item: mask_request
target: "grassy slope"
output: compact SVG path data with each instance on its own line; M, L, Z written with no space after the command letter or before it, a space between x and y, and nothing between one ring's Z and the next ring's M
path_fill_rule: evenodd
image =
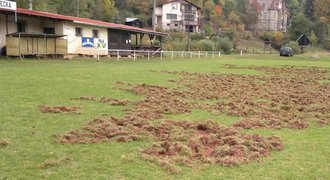
M157 165L143 160L138 155L139 150L152 142L116 143L104 143L92 145L60 145L55 142L55 136L73 129L80 129L86 122L105 113L117 116L122 114L122 107L113 107L93 102L78 101L70 100L71 98L90 95L99 97L108 96L119 98L135 99L140 98L116 89L116 81L121 81L135 83L143 83L172 86L167 80L179 77L173 75L153 73L148 70L163 70L205 72L238 73L255 74L255 71L245 70L231 70L220 68L222 64L253 65L287 65L314 66L330 68L330 58L324 57L315 62L307 57L297 56L293 58L265 57L232 57L228 56L218 60L160 60L128 62L105 61L97 62L91 60L73 61L0 61L0 138L10 139L11 143L8 147L0 147L0 178L20 179L47 178L57 179L86 178L155 179L160 177L168 179L183 178L217 179L221 178L252 179L278 178L283 179L330 179L330 126L321 128L313 126L304 131L288 130L276 130L258 131L258 133L269 135L277 135L283 138L285 146L285 151L274 153L260 162L256 162L235 168L231 168L215 166L204 166L197 169L183 168L183 172L177 175L169 174ZM83 115L62 114L58 115L42 114L38 111L38 107L43 104L54 105L78 105L82 107ZM172 118L198 120L212 119L229 125L236 118L228 117L214 117L205 112L198 111L189 116L178 116ZM73 158L68 162L61 161L54 167L44 169L40 167L46 161L55 161L67 157Z

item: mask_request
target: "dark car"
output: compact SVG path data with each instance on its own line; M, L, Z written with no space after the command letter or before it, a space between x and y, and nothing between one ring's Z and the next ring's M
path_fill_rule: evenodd
M288 57L293 56L293 50L289 47L282 47L280 50L280 56L290 56Z

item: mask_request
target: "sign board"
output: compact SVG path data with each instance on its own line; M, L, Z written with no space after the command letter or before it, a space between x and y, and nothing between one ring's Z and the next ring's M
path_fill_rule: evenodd
M104 40L103 39L99 39L97 45L98 48L101 49L106 49L106 44Z
M84 37L82 37L82 47L94 47L94 38Z
M0 0L0 8L5 9L7 9L15 11L17 10L17 7L16 2L9 1L5 0Z

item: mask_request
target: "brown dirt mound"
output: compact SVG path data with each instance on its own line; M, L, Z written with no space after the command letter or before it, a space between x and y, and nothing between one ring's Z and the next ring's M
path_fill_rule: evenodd
M11 143L10 140L6 139L0 139L0 147L4 147L9 145Z
M96 101L96 97L92 96L82 96L78 98L72 98L72 100L83 100L92 101Z
M72 131L59 138L59 142L64 144L69 143L91 143L115 141L120 142L129 142L148 138L157 141L153 146L145 149L142 152L144 158L149 159L153 157L157 159L158 164L165 160L173 164L183 163L186 165L201 163L214 163L226 166L231 166L249 162L268 155L273 150L282 150L283 146L280 139L276 137L265 138L256 134L250 135L243 134L235 129L223 127L216 123L210 121L202 122L176 121L167 120L159 124L152 124L149 120L136 119L133 117L125 116L124 118L96 119L88 124L82 131Z
M129 104L131 102L128 100L119 100L114 98L108 97L102 97L100 100L101 103L105 103L115 106L125 106Z
M81 108L77 106L50 106L44 105L40 107L40 111L43 113L80 113Z

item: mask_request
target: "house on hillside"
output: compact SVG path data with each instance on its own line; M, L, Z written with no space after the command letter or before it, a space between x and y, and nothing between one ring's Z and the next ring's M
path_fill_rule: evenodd
M172 0L168 1L164 1L160 3L156 6L155 15L155 23L156 27L169 31L173 31L194 32L199 32L200 28L199 20L200 16L200 12L201 8L195 4L187 0Z
M131 18L127 17L126 19L125 17L125 25L132 26L136 27L143 28L144 24L145 23L141 20L137 18Z
M161 45L154 46L151 44L147 46L142 44L143 37L149 37L151 42L156 36L161 42L163 37L167 34L137 27L94 20L39 11L18 8L14 10L2 8L0 8L0 49L9 56L50 56L59 55L69 57L80 55L94 56L99 55L106 56L111 55L109 50L127 50L125 55L129 55L129 50L144 48L160 49ZM136 38L135 44L132 44L131 38Z
M250 0L250 4L257 4L258 8L260 11L258 17L258 21L255 27L256 32L257 31L276 31L285 32L287 31L288 13L285 3L283 0Z

